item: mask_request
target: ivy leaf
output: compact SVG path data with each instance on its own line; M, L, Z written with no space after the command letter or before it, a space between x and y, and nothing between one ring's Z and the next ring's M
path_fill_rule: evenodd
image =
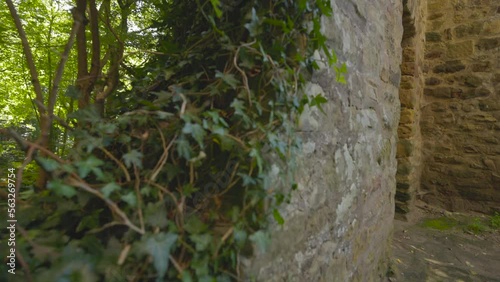
M159 233L149 237L146 241L146 249L147 253L153 257L154 266L158 274L156 281L159 282L163 281L168 269L169 263L169 258L171 250L174 245L177 241L178 235L173 233Z
M261 156L259 151L255 148L252 148L249 155L254 158L255 158L259 171L259 174L262 173L263 165L263 160Z
M56 161L52 159L46 158L38 158L38 161L41 165L46 171L51 172L59 168L60 164Z
M135 207L137 203L137 199L135 193L132 191L130 191L130 192L122 196L121 195L121 200L122 200L132 207Z
M345 63L343 63L339 69L339 67L335 67L336 75L336 81L343 84L346 84L345 75L347 72L347 67Z
M190 238L195 244L196 246L196 250L198 251L202 251L206 249L212 241L212 237L210 234L204 233L206 234L199 234L191 235Z
M259 230L250 236L249 239L259 248L261 252L265 252L267 249L270 243L270 239L268 234L261 230Z
M260 22L258 16L257 16L255 8L252 8L251 17L251 21L243 26L250 32L250 36L254 37L260 34Z
M75 188L66 184L61 181L63 180L56 179L58 180L53 180L48 183L47 186L48 189L53 191L58 195L70 198L76 195L76 193L77 193Z
M203 137L204 139L206 133L204 129L203 129L201 125L194 123L189 122L184 125L184 126L182 130L183 133L191 135L198 143L202 148L203 146Z
M326 114L324 110L321 105L327 102L328 100L320 94L317 94L311 101L310 99L309 105L310 107L317 106L323 114Z
M283 218L277 209L274 209L273 212L273 216L275 220L276 220L279 225L283 225L284 224L284 220Z
M223 14L221 9L220 8L220 0L210 0L211 3L214 9L214 11L217 17L220 18L222 17L222 13Z
M123 159L125 163L125 165L129 168L133 165L138 166L136 167L142 168L142 162L143 154L140 152L134 149L135 150L132 150L126 154L123 155Z
M191 159L192 151L189 143L183 136L176 141L177 145L177 151L180 156L187 160Z
M105 186L101 188L101 191L106 198L110 198L108 197L115 191L117 191L121 189L121 188L117 183L113 182L106 184Z
M158 203L149 203L146 208L145 211L145 222L151 226L155 227L164 228L168 225L167 212L165 205L161 202Z
M217 71L215 76L216 78L220 78L233 89L236 89L239 81L235 78L234 74L227 74Z
M104 162L96 157L92 155L87 158L88 159L82 160L76 163L78 174L81 178L85 178L91 171L93 171L97 174L102 174L102 172L99 167L100 166L104 164Z
M188 233L193 234L197 234L202 232L207 229L207 225L202 222L199 218L193 215L187 221L184 226L184 228Z

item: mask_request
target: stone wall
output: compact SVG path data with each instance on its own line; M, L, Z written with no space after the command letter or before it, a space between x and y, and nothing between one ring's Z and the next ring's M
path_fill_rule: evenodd
M299 189L294 193L292 203L282 211L285 221L284 226L274 228L270 250L247 263L248 273L259 281L379 281L386 275L394 212L397 133L400 109L398 93L400 78L402 23L402 4L400 0L332 0L334 16L323 21L330 45L337 53L340 62L346 62L348 67L347 84L342 85L335 81L335 71L323 64L311 81L308 93L314 95L321 93L330 100L324 107L326 115L314 109L305 112L300 125L304 143L298 174Z
M400 124L398 130L399 139L397 153L398 166L397 177L397 188L395 206L397 218L406 219L415 200L417 191L420 189L420 179L422 166L421 161L421 147L420 112L424 82L423 69L422 69L424 57L424 42L426 6L426 2L422 0L409 0L403 2L403 39L401 44L403 49L403 61L401 67L402 75L400 88L401 112Z
M421 177L423 199L430 203L439 205L451 210L471 210L487 212L500 207L500 2L493 0L429 0L425 39L425 79L424 100L422 104L421 125L423 140L423 155L425 166Z

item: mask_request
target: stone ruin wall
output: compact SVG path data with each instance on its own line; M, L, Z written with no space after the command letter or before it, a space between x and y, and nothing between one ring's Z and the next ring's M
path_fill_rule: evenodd
M397 134L400 109L399 93L402 27L402 4L400 0L332 0L334 16L323 21L329 44L336 52L340 62L347 62L346 86L339 84L336 80L334 69L322 64L309 85L308 95L321 93L327 97L328 103L323 106L326 116L316 109L306 110L301 118L300 129L304 145L301 163L297 176L299 187L294 193L292 203L280 211L285 219L284 227L274 227L272 243L267 253L258 255L252 260L245 263L248 273L258 281L364 281L383 281L387 271L394 213Z
M402 73L399 93L401 104L401 114L398 132L399 139L397 149L397 153L398 169L396 178L397 182L397 190L395 198L395 202L396 218L406 219L414 203L416 194L420 188L420 181L422 166L421 154L422 148L422 139L420 127L420 111L424 86L423 66L424 56L424 41L426 8L425 1L421 0L410 0L408 1L403 1L403 12L402 21L404 30L401 44L402 48L403 60L401 66L401 73Z
M427 4L428 15L426 24L424 73L425 85L421 111L421 128L423 143L422 149L424 166L422 173L420 195L426 202L444 207L449 210L491 212L495 209L500 211L500 1L492 0L429 0Z

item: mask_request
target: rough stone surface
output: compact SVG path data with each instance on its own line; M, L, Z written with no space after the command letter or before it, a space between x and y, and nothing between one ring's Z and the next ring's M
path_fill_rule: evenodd
M500 141L500 133L498 125L500 120L500 86L496 72L500 67L500 18L498 1L428 0L429 15L426 26L425 60L423 65L428 68L420 116L420 126L424 142L422 148L424 164L421 180L422 188L420 194L428 203L437 204L449 210L490 212L499 207L500 203L500 167L499 163Z
M434 32L425 32L426 4L437 7L443 4L438 1L427 2L418 0L416 1L404 1L403 23L408 22L404 27L404 34L402 42L403 51L402 76L400 88L401 116L398 131L399 140L397 149L397 158L398 162L397 171L397 191L395 197L395 208L398 218L407 219L407 215L414 200L414 195L420 186L421 160L421 147L420 112L422 96L428 89L426 85L440 85L442 80L435 77L424 79L424 71L423 67L424 57L439 58L444 54L445 50L443 46L437 47L432 53L424 52L424 38L431 42L440 42L444 35ZM433 14L433 18L437 20L443 17L443 14ZM447 91L435 93L441 95L448 95ZM411 68L414 72L406 72L404 68Z
M383 281L387 271L394 212L397 136L400 108L398 93L400 77L402 27L402 3L397 0L332 0L334 17L324 19L325 32L330 45L336 52L340 62L347 62L346 86L335 82L335 69L323 65L313 78L308 93L313 94L322 93L329 99L324 108L327 114L323 115L314 108L301 117L301 131L304 147L297 176L299 182L291 203L281 212L286 221L282 227L274 227L269 251L244 262L249 278L253 277L257 281ZM412 149L410 144L400 149L409 154Z

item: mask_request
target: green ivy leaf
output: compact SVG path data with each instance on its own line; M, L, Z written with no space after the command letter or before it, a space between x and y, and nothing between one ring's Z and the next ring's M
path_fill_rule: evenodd
M277 209L274 209L273 212L273 216L275 220L276 220L279 225L283 225L284 224L284 220L283 218Z
M57 179L51 181L47 184L47 188L52 191L58 195L70 198L76 195L77 192L75 188L64 183L63 182L62 180Z
M201 252L202 251L206 249L212 241L212 237L210 234L204 233L206 234L195 234L190 236L190 239L194 242L196 246L196 250Z
M270 238L268 234L261 230L259 230L250 236L249 239L259 248L261 252L265 252L267 249L270 243Z
M142 168L142 162L143 154L135 149L123 155L123 159L125 163L125 165L129 168L133 165L138 166L136 167Z
M198 124L189 122L184 125L184 126L182 130L183 133L191 135L198 143L202 148L204 147L203 138L205 137L206 133L204 129Z
M163 281L168 269L169 263L169 258L171 250L177 241L178 235L173 233L158 233L146 239L146 249L147 253L153 257L153 263L156 270L158 274L156 281L159 282Z
M167 210L165 204L161 202L157 203L149 203L146 208L144 218L145 216L145 222L149 225L153 227L165 228L168 224L167 214Z
M215 76L216 78L220 78L233 89L236 89L239 83L239 80L236 79L234 75L235 74L227 73L222 73L218 71L216 71L216 75Z
M221 18L223 13L222 14L222 10L220 8L220 0L210 0L211 3L215 13L218 18Z
M37 159L40 163L43 168L47 171L50 172L54 171L60 167L60 164L56 161L52 159L46 158L41 158L41 157Z
M254 37L260 34L261 30L260 29L260 22L258 16L257 16L255 8L252 8L250 22L244 25L245 28L249 31L250 35L250 36Z
M137 205L137 198L135 194L135 192L131 191L130 192L122 196L121 195L121 200L122 200L128 204L129 206L134 207Z
M207 225L202 222L199 218L193 215L189 217L184 226L184 228L188 233L193 234L197 234L202 232L207 229Z
M80 161L76 163L78 173L81 178L85 178L91 171L93 171L97 174L95 175L102 174L102 172L99 167L103 165L104 163L103 161L92 155L85 159Z
M117 184L118 183L112 182L105 185L105 186L101 188L101 191L106 198L110 198L109 197L114 191L118 191L122 188Z

